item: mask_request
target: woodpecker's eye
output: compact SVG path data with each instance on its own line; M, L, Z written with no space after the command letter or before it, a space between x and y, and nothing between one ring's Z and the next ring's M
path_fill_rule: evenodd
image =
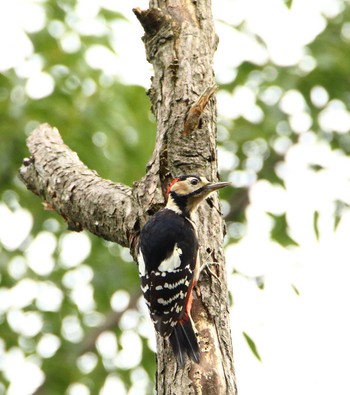
M193 180L192 178L190 182L192 186L193 184L194 186L198 184L199 180L198 182L198 179L193 178Z

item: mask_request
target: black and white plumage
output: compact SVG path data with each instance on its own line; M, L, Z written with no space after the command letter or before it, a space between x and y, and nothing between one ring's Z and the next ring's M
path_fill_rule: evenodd
M139 272L142 290L149 308L151 317L157 331L164 337L168 337L180 367L184 367L186 354L195 362L199 363L200 353L193 323L191 318L192 290L197 281L199 272L198 247L197 233L191 215L201 201L212 192L229 184L230 183L211 183L203 177L192 175L185 175L174 180L169 189L169 195L166 207L155 214L146 224L141 231L138 258Z

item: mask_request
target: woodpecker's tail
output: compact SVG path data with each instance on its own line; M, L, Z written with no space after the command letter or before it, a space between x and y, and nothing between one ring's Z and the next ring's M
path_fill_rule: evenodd
M179 367L183 369L185 362L185 354L187 354L194 362L199 363L200 359L200 353L196 335L193 328L191 319L187 315L183 320L179 321L170 335L169 340L177 360Z

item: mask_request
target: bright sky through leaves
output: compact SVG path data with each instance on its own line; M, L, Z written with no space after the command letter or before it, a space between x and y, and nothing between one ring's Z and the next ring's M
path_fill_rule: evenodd
M293 144L287 133L283 121L276 126L279 137L273 142L275 150L286 158L277 165L277 174L284 182L284 188L256 178L268 149L265 139L243 147L247 156L246 170L234 171L239 162L234 148L219 147L220 170L227 172L234 186L250 186L250 205L247 210L247 225L228 228L229 233L244 235L239 242L228 246L226 251L229 274L234 270L240 274L229 275L230 290L233 294L232 325L236 371L240 395L309 395L350 394L348 375L350 348L349 340L350 326L347 314L350 297L348 282L350 275L348 253L350 214L345 211L337 224L335 220L336 202L350 203L350 158L319 140L312 128L312 119L304 96L294 88L283 92L279 86L270 86L259 97L267 106L277 106L288 118L292 131L300 136L298 143ZM269 61L278 66L296 65L300 73L307 73L317 67L316 61L305 48L326 28L327 18L335 18L344 8L341 0L293 0L290 10L281 0L221 0L212 2L220 43L215 58L215 74L219 84L231 82L237 74L237 67L246 61L262 66ZM9 264L10 276L18 281L12 289L0 288L0 312L5 314L11 330L21 335L29 337L41 332L43 324L41 312L57 312L61 307L63 296L62 291L45 278L55 270L55 250L59 249L57 264L68 270L62 283L79 310L96 323L102 318L94 313L95 308L92 285L93 271L83 263L91 250L90 240L85 234L67 233L59 239L50 231L42 231L29 243L24 257L16 256ZM112 32L111 49L96 43L85 50L85 60L92 70L101 70L127 84L137 84L149 88L151 72L141 40L142 29L131 11L133 7L147 8L148 1L81 0L65 25L58 21L50 21L49 34L57 39L63 52L73 54L81 48L81 36L92 34L97 37ZM11 91L12 99L21 102L25 95L34 100L49 97L55 90L55 79L44 68L44 61L35 51L27 34L40 31L48 22L41 1L9 0L0 2L0 73L13 68L19 77L26 79L25 91ZM142 347L139 333L155 348L152 325L138 312L130 310L120 322L123 331L120 351L113 332L105 332L98 337L97 350L110 370L133 368L133 385L137 394L142 394L147 385L147 374L138 365L141 359ZM26 357L20 347L14 347L5 353L0 341L0 369L11 383L8 395L27 394L43 382L44 376L38 360ZM237 86L232 91L222 90L217 93L219 116L223 123L242 117L251 123L259 125L265 116L257 101L257 87L253 81L250 86ZM310 102L320 110L319 122L324 132L350 133L350 114L342 101L329 98L329 92L319 84L311 89ZM12 211L0 202L0 243L10 251L15 251L29 235L33 225L33 219L29 211L18 207ZM271 239L273 223L271 214L277 217L285 216L288 224L288 233L299 245L284 247ZM62 337L76 344L84 337L77 315L72 314L62 319L61 330ZM34 347L41 358L51 358L60 347L60 339L52 334L44 334ZM100 395L126 394L125 384L112 372L107 378ZM100 7L123 13L128 20L116 22L108 27L97 17ZM87 374L96 367L95 354L87 353L78 358L78 368ZM127 306L129 294L117 289L110 300L111 307L117 311L121 301ZM67 395L87 395L91 392L83 383L73 383L68 390ZM243 332L253 339L261 360L255 358L243 336ZM92 79L85 84L86 96L92 95L98 88ZM94 137L97 146L104 147L107 137L100 131ZM264 78L274 80L276 71L273 67L266 67ZM342 33L343 40L350 40L350 24L344 23ZM23 279L27 270L32 270L41 280ZM33 303L38 307L38 312L24 312L23 308ZM257 288L256 280L264 276L264 289ZM225 140L225 128L219 126L219 139ZM245 23L243 31L231 28Z

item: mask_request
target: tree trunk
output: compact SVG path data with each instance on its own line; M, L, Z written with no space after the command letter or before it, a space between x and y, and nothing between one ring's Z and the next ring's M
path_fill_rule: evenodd
M40 196L48 206L64 217L72 230L86 229L104 238L128 247L135 258L139 231L149 216L164 206L164 193L171 178L184 174L198 174L214 181L217 177L216 132L216 104L213 96L214 77L212 67L213 55L218 41L214 31L210 0L160 0L150 2L150 10L133 10L145 29L144 41L148 60L154 66L154 75L149 93L153 111L157 120L157 137L153 156L148 165L146 176L131 188L102 179L82 164L77 156L62 141L57 130L43 124L27 139L31 158L25 159L19 176L29 189ZM234 373L226 276L223 249L224 226L217 195L212 195L199 208L195 221L198 227L201 264L211 264L202 274L195 289L192 314L198 332L201 355L200 365L188 361L184 369L179 370L168 341L157 336L157 395L218 394L236 395L237 391Z

